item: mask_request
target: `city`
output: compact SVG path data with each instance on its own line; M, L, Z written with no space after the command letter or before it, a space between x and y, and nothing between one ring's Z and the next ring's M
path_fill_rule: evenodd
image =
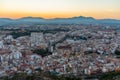
M120 80L120 0L0 0L0 80Z
M46 32L38 30L41 29L40 24L38 28L34 26L34 29L27 28L18 29L11 27L7 28L1 28L0 35L0 77L5 76L12 76L17 73L25 73L29 75L30 74L39 72L36 70L40 69L44 71L48 71L52 73L56 73L56 75L73 75L77 76L82 75L80 76L86 75L90 75L100 73L104 73L112 71L119 71L120 69L120 64L119 53L117 56L116 51L120 52L120 41L119 43L120 38L120 34L119 30L109 26L103 26L99 25L95 26L87 25L86 26L82 25L65 25L61 30L61 26L64 26L62 25L53 25L53 27L55 26L59 26L56 32L56 27L54 28L50 28L45 30ZM30 34L26 34L24 33L28 32L29 30ZM23 35L19 34L19 33L23 33L25 34ZM17 34L12 34L12 33L16 33ZM17 35L18 37L15 36Z

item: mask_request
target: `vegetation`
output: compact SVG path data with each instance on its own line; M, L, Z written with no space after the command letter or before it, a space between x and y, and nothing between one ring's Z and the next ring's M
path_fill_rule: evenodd
M120 55L120 51L116 50L115 53L116 55Z
M84 36L75 36L67 35L66 37L71 39L78 40L86 40L88 39Z
M15 74L13 77L4 77L0 79L5 80L81 80L81 78L78 78L74 76L67 77L63 75L64 76L58 76L51 74L53 73L47 72L40 71L40 72L28 75L24 73Z
M37 72L39 73L28 74L30 75L23 73L15 74L14 76L10 77L4 77L0 78L0 80L82 80L82 77L81 79L82 76L78 76L68 75L70 76L66 75L59 75L59 76L48 71L49 72L45 72L41 70L42 71ZM97 75L99 74L93 75L89 75L84 77L84 80L90 80L88 79L92 80L96 79L101 80L120 80L120 71L117 72L113 71L114 72L110 72L101 74Z
M17 32L15 31L10 34L14 37L12 38L16 38L15 39L19 37L24 36L30 35L30 32Z
M49 49L43 50L45 49L37 49L33 50L33 53L35 53L42 56L43 57L48 56L46 55L51 55L52 53L47 50Z
M46 30L39 30L41 29L35 30L28 30L22 31L19 29L14 29L16 30L13 29L9 30L13 32L10 34L14 37L12 38L16 38L15 39L21 36L28 36L32 33L30 32L42 32L43 34L50 33L54 34L58 32L64 31L64 32L69 30L60 29Z
M101 75L100 80L120 80L120 71L117 72L113 71L114 72L110 72L102 74L102 77Z

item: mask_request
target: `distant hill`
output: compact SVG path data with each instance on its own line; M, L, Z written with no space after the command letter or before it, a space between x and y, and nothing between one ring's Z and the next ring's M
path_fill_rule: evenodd
M106 24L115 25L113 24L118 25L120 25L120 20L112 19L95 19L91 17L89 17L79 16L79 17L65 18L61 18L47 19L42 18L38 17L25 17L18 19L14 19L4 18L0 18L0 26L8 25L21 24Z

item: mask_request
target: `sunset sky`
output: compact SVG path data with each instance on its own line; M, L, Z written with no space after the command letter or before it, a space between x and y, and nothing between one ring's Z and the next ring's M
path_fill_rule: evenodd
M90 16L99 19L103 18L107 18L120 19L120 0L0 0L0 18L17 18L31 16L31 17L35 17L52 18L64 18L76 16Z

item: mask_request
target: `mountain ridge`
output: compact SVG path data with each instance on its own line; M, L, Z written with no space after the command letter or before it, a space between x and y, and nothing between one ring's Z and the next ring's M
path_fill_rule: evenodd
M29 17L24 17L16 19L6 18L0 18L0 26L8 25L15 24L116 24L120 25L120 20L114 19L96 19L92 17L88 17L80 16L68 18L59 18L45 19L41 17L33 17L27 16Z

